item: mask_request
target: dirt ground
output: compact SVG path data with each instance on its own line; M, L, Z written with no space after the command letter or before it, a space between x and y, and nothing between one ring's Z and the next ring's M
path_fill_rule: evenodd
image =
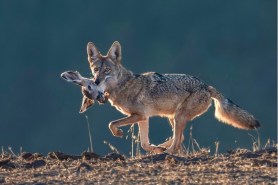
M167 154L151 155L145 155L133 158L128 158L116 153L111 153L103 157L93 153L85 152L78 156L69 155L59 152L51 152L46 156L36 153L29 153L23 152L21 155L17 156L10 152L4 152L0 158L0 184L224 184L277 184L277 147L270 147L270 148L254 152L244 149L240 149L216 156L210 156L207 152L203 151L187 155L171 155Z

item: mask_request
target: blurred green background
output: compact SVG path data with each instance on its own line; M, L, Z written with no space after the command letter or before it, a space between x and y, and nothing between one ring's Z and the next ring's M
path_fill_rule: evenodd
M199 0L185 1L122 1L74 1L66 0L54 1L30 0L26 1L0 0L0 55L1 65L0 82L1 86L0 107L0 143L5 149L9 146L18 153L20 146L25 151L46 153L59 150L67 153L78 154L89 148L89 139L85 114L89 117L95 153L104 154L111 151L102 141L108 141L126 155L131 151L131 139L113 137L108 128L108 122L124 117L108 103L102 106L96 105L83 114L78 113L82 97L79 88L60 79L60 73L67 70L77 70L84 76L90 76L86 53L87 42L93 41L102 53L106 54L113 41L117 40L122 44L123 65L135 73L150 71L162 73L187 73L198 77L216 88L226 96L253 114L260 121L262 126L259 130L261 142L265 143L268 138L277 142L277 78L276 45L277 37L276 0L214 1ZM214 106L208 112L188 124L185 133L185 146L188 145L189 129L193 125L193 136L201 147L211 148L213 153L215 141L220 141L220 151L224 152L237 147L253 148L250 134L257 138L256 131L243 131L218 122L214 117ZM155 144L159 144L172 134L167 119L150 118L150 141ZM129 127L124 127L126 137Z

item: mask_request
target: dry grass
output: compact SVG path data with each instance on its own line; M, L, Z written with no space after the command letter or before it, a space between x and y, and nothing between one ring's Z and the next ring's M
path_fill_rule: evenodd
M221 184L225 183L228 184L277 184L277 146L273 146L254 152L243 149L239 149L225 154L211 155L205 150L189 154L182 154L178 156L166 154L154 155L147 155L131 158L125 158L119 154L113 153L104 157L100 157L93 153L85 152L79 156L68 155L57 152L50 152L47 157L39 154L23 153L17 157L12 151L6 152L3 151L0 160L0 183L7 184Z

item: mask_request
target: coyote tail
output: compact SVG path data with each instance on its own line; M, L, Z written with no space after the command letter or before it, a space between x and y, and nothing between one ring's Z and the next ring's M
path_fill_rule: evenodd
M209 90L211 93L215 106L215 117L220 121L228 124L241 129L254 129L260 126L260 123L255 119L253 115L244 110L227 98L226 98L213 87L209 85Z

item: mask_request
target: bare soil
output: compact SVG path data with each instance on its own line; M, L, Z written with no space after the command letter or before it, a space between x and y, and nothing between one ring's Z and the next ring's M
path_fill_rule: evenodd
M51 152L46 156L36 153L27 153L25 152L18 156L11 153L4 152L0 158L0 184L97 184L224 184L277 184L277 147L270 147L270 148L254 152L244 149L240 149L216 156L211 156L205 151L187 155L172 155L166 154L138 156L134 158L127 158L120 154L114 153L101 157L93 153L85 152L78 156L65 154L60 152Z

